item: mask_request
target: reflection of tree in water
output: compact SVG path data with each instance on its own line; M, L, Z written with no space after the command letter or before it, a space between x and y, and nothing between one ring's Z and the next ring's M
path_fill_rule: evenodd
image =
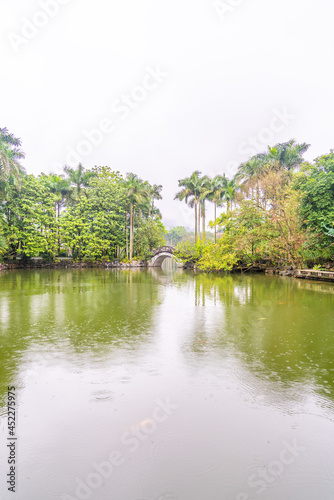
M210 307L210 314L204 311L197 318L193 325L193 339L192 350L200 355L216 355L221 359L232 353L252 372L266 379L279 382L282 386L307 381L321 394L334 398L334 381L332 375L334 371L334 333L333 310L334 288L332 284L307 283L296 280L259 275L233 275L218 276L201 274L194 277L193 292L196 308Z
M321 284L267 276L195 274L191 271L145 270L138 269L120 270L93 269L89 270L49 270L8 272L1 275L0 310L1 331L0 344L0 372L1 396L5 395L7 386L16 383L16 375L23 362L33 364L35 358L57 360L57 356L70 357L71 362L82 357L95 364L121 349L129 351L141 348L154 330L153 323L154 311L167 287L172 287L193 298L193 311L186 319L186 326L191 333L191 352L198 357L221 361L228 356L233 356L253 375L291 387L294 383L305 382L327 397L334 397L333 367L334 335L333 309L334 287L330 284ZM38 370L39 359L35 362Z
M66 353L77 355L78 361L82 353L92 360L106 358L113 349L137 349L152 332L152 320L154 308L158 304L161 288L158 281L149 272L134 269L120 270L92 269L88 270L58 270L16 271L3 274L0 278L1 287L0 298L1 339L0 360L0 398L4 400L8 384L12 385L16 379L20 365L30 359L36 360L36 366L42 365L60 356L66 357ZM29 359L29 350L32 354Z

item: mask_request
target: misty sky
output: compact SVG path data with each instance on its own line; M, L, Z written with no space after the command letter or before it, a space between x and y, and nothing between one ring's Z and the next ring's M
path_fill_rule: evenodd
M173 200L178 188L178 179L188 176L196 169L212 176L224 172L231 177L240 163L270 145L291 139L312 144L305 158L310 160L334 147L333 134L334 117L333 92L334 0L131 0L0 0L1 46L1 125L22 139L22 149L27 154L23 164L28 173L59 172L65 163L75 166L80 160L87 169L97 165L106 165L125 174L130 171L151 182L163 185L163 201L158 204L165 224L193 227L193 213L184 204ZM213 217L213 207L208 207L208 219Z

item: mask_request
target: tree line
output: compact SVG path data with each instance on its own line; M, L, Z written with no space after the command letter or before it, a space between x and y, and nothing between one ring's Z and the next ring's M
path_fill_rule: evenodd
M197 170L189 176L178 181L179 187L174 199L186 202L194 211L194 234L178 226L167 233L168 242L177 243L176 256L186 262L192 261L202 270L229 270L241 264L251 266L261 261L273 264L281 262L299 266L317 261L333 260L334 216L334 149L309 163L303 158L310 145L292 140L276 145L240 164L234 177L230 179L224 174L210 178ZM21 141L3 127L0 132L0 254L2 259L25 258L40 256L50 259L69 256L77 260L148 259L152 251L165 243L167 234L154 201L161 199L162 186L140 179L136 174L128 173L125 177L105 165L87 170L80 164L75 168L64 166L62 174L27 175L20 164L24 154L21 149ZM214 206L214 220L208 223L215 233L207 234L206 207L210 201ZM217 216L218 208L223 212Z
M317 158L312 162L305 161L303 156L310 146L305 143L299 144L294 140L276 145L240 164L234 177L229 180L225 174L218 175L212 179L198 171L193 172L189 177L179 180L180 191L176 194L175 198L185 202L194 209L195 246L187 242L178 245L176 251L177 256L187 262L193 262L202 270L229 270L241 264L250 266L261 261L273 264L281 262L295 266L312 265L316 261L320 263L334 258L334 150ZM214 220L209 223L214 229L214 242L205 246L205 204L208 200L214 204ZM223 234L217 242L216 231L217 226ZM224 207L223 213L217 218L217 207ZM201 240L201 221L202 219L202 242Z
M20 164L24 154L21 150L21 142L4 128L0 132L0 251L3 259L26 258L41 256L53 260L60 256L70 256L77 260L112 260L117 258L125 260L149 258L152 250L165 243L165 229L161 221L161 215L154 201L161 199L162 185L151 184L139 178L136 174L128 173L125 177L107 167L95 167L87 171L81 163L75 168L65 166L62 174L42 174L38 176L27 175Z

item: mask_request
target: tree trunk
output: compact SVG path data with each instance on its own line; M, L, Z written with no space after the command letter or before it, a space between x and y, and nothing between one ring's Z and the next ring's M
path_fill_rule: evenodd
M199 201L198 206L198 241L200 241L201 237L201 229L200 231L201 223L201 204Z
M126 258L129 258L129 253L128 236L128 232L127 228L128 224L128 218L127 205L126 207L126 214L125 227L125 231L126 249Z
M202 213L203 232L203 244L205 244L205 235L206 237L205 230L206 215L205 210L205 200L203 200Z
M58 202L58 218L57 229L58 245L58 255L60 252L61 241L60 239L59 226L60 210L60 202Z
M130 205L130 258L129 256L130 260L133 258L133 243L134 225L133 209L133 205L131 202Z
M214 242L216 245L216 217L217 219L216 215L217 203L215 200L214 205L214 219L215 223L214 228Z
M78 255L79 262L81 262L81 231L79 230L78 232L79 236L79 240Z
M197 242L197 231L198 233L197 224L197 202L195 199L195 206L194 204L195 212L195 245Z

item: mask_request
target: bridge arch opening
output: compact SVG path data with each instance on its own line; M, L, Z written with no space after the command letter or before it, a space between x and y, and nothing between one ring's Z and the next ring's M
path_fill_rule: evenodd
M154 267L161 267L165 259L172 259L172 255L159 255L156 259L154 263Z
M172 259L177 263L178 267L182 267L182 264L173 256L174 248L172 247L165 246L160 248L159 248L153 256L149 264L150 267L161 267L166 258Z
M160 255L155 262L155 265L158 266L162 266L162 264L166 259L170 259L173 257L170 255Z

